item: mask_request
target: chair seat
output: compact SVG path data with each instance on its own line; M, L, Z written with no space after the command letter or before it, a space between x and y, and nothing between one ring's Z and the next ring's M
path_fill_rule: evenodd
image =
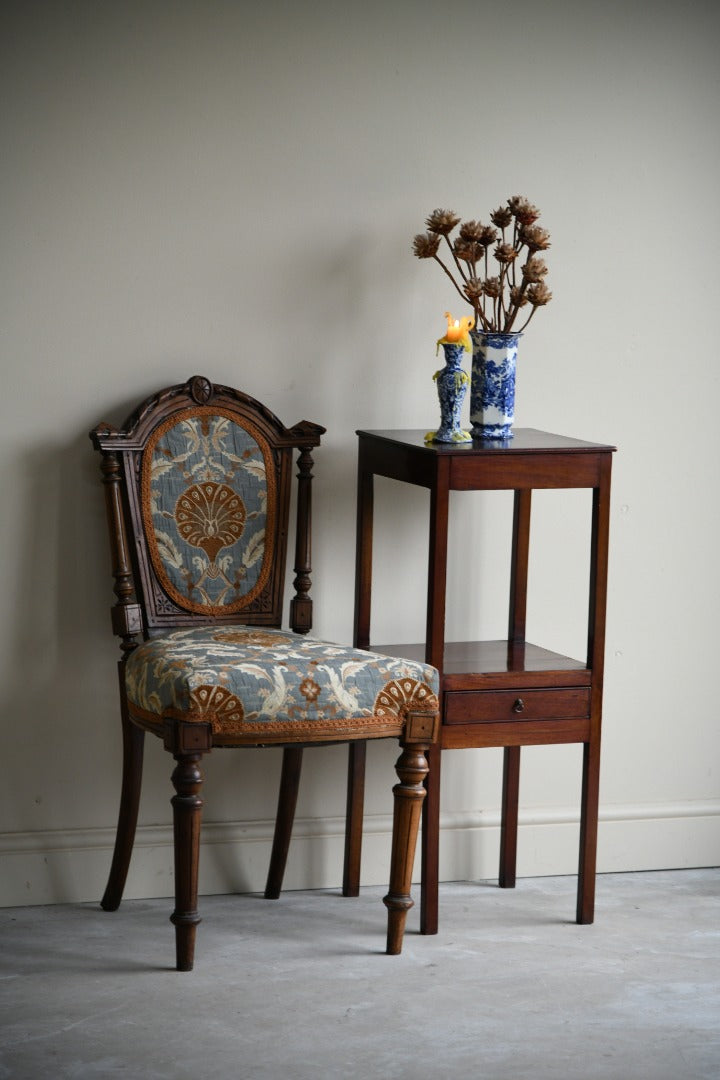
M142 643L129 655L124 672L130 716L141 726L158 731L167 717L211 723L215 745L238 745L296 743L398 736L403 730L405 708L438 709L439 673L430 665L385 656L281 630L238 625L214 626L175 630Z

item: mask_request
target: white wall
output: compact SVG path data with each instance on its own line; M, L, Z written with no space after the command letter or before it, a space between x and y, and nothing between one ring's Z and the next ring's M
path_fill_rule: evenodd
M2 113L0 347L2 372L0 696L4 753L0 819L0 903L15 904L97 898L107 873L119 790L120 740L109 607L112 597L101 490L87 431L102 418L118 423L142 396L197 372L236 385L265 401L288 425L305 418L326 424L329 433L316 458L314 581L317 634L348 641L352 633L356 428L431 427L437 421L434 344L454 297L438 268L412 258L411 238L435 206L482 218L509 195L523 193L540 206L554 245L548 255L554 299L521 341L517 423L616 444L599 868L607 870L708 864L720 861L719 742L713 671L717 655L718 371L713 329L720 217L717 213L720 9L715 3L561 2L325 2L24 2L4 4L0 64ZM264 880L280 752L254 751L208 758L203 890L258 889ZM533 641L582 655L587 505L582 494L537 499L530 624ZM463 493L454 499L449 637L490 633L503 624L507 501ZM379 482L375 639L421 635L426 551L426 493ZM500 752L472 750L444 755L442 874L447 879L495 874ZM526 752L519 870L524 874L575 871L579 749L541 748ZM336 885L340 879L344 750L316 750L308 763L288 886ZM169 758L152 744L128 895L167 895L171 890ZM364 882L384 880L394 746L372 747Z

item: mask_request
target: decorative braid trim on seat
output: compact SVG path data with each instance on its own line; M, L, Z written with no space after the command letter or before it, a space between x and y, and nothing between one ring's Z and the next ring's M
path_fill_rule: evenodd
M405 714L395 714L349 717L343 719L305 722L296 721L287 723L245 722L225 728L221 714L211 712L185 712L170 708L162 718L131 705L129 710L132 718L143 728L161 736L165 719L171 719L195 722L210 722L213 729L213 744L218 746L267 745L281 745L289 743L307 743L358 740L402 736L405 724ZM430 712L435 712L438 700L430 698L423 708Z

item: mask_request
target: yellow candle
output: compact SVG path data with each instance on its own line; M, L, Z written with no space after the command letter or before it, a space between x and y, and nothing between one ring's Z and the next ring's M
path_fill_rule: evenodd
M461 319L453 319L451 312L445 312L445 316L447 320L447 326L445 336L440 339L439 343L445 343L462 344L467 351L471 351L472 346L469 332L474 326L474 317L464 317Z
M449 318L445 337L448 342L455 343L459 341L463 333L460 327L460 322L456 319L453 324Z

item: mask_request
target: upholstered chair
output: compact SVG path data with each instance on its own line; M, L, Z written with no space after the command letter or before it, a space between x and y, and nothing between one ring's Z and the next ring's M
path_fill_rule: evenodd
M124 891L138 815L145 733L157 736L175 761L172 799L174 836L176 961L178 970L191 970L199 915L197 902L203 756L216 748L284 746L278 814L265 896L279 897L293 820L304 746L395 737L403 748L396 766L390 884L384 903L388 909L387 952L400 953L410 895L411 874L427 767L425 752L438 736L438 678L435 668L312 638L310 586L312 452L325 429L305 421L288 429L262 404L240 392L197 376L149 397L119 430L102 423L91 432L92 443L101 454L116 601L112 609L112 625L122 644L119 676L124 755L120 811L114 855L102 907L117 910ZM295 577L289 629L281 629L293 452L298 451Z

